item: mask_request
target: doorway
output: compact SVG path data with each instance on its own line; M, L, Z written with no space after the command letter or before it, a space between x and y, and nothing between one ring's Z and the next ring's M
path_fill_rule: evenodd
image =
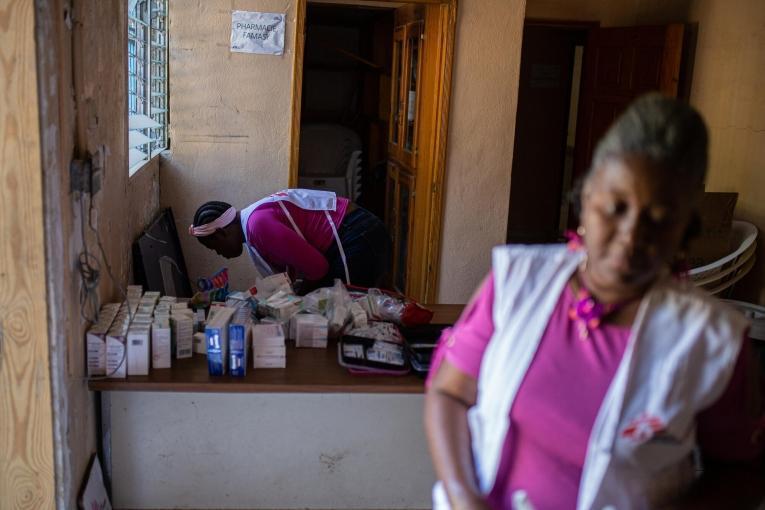
M348 0L333 2L300 0L298 4L296 59L294 78L290 186L332 190L368 209L385 221L393 241L393 268L390 283L396 290L422 302L434 302L438 283L444 173L456 14L456 0L412 0L408 2Z
M598 24L557 24L528 20L524 25L518 102L509 208L507 238L508 243L550 243L562 240L569 214L568 199L572 183L577 114L584 49L589 28Z
M298 163L298 186L302 188L326 189L348 198L381 218L385 217L385 186L388 133L388 120L390 109L391 56L394 14L392 8L318 4L308 2L305 31L306 36L303 63L303 88L300 123L300 147Z
M521 70L509 209L507 239L509 243L547 243L563 241L566 230L576 228L579 219L570 204L575 185L586 175L596 144L613 122L634 99L647 92L657 91L668 96L688 100L695 44L695 29L680 23L652 26L600 27L598 23L529 20L525 23L522 47Z

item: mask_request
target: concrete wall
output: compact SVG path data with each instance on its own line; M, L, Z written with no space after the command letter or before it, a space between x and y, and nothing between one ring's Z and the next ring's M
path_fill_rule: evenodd
M687 19L699 23L699 30L690 102L701 111L707 122L711 134L710 164L707 188L713 191L735 191L740 193L735 217L756 223L762 237L765 232L765 94L765 3L761 0L694 0ZM740 298L765 304L765 245L760 238L756 265L736 291Z
M127 161L127 25L126 2L105 2L98 0L40 0L36 3L37 49L38 74L46 78L39 82L46 239L46 268L55 428L57 498L58 508L77 508L76 498L90 458L96 451L98 436L94 394L87 390L84 337L88 324L82 317L80 306L80 280L77 263L84 235L88 242L88 250L101 263L98 296L102 303L121 299L120 294L108 275L107 262L119 285L125 285L130 279L130 247L133 239L159 210L159 165L157 159L129 179ZM98 161L102 171L102 190L93 197L92 210L90 200L70 192L69 166L72 158L83 158L87 153L101 155ZM95 237L88 226L88 216L99 234L107 259L101 258ZM85 231L81 228L81 208L87 212Z
M240 207L288 184L291 107L290 95L294 60L295 2L272 0L217 0L200 3L189 0L170 0L171 37L170 67L172 156L161 164L162 205L173 207L191 277L208 274L228 263L235 285L249 285L254 275L247 258L226 262L184 234L197 206L206 200L221 199ZM462 0L459 6L447 168L447 177L439 302L464 302L489 268L491 246L504 242L518 79L524 0ZM231 9L287 12L288 21L284 57L230 53L229 48ZM491 51L486 48L501 48L501 58Z

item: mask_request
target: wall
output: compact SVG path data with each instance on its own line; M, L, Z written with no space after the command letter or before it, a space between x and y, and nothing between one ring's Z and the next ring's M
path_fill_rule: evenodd
M765 3L761 0L694 0L687 19L699 23L699 29L690 102L699 109L707 122L711 135L710 162L707 188L712 191L738 191L739 197L735 217L756 223L762 237L765 232L765 94ZM740 298L765 304L765 244L760 240L757 255L758 260L752 272L743 280L737 291Z
M116 508L388 508L429 508L431 488L435 478L421 421L423 395L345 394L213 394L138 392L114 392L109 394L111 410L114 484L113 503Z
M171 156L162 162L161 181L161 204L173 209L187 266L192 278L213 272L224 265L229 266L233 285L241 288L253 284L255 273L246 254L233 262L222 259L186 234L197 207L208 200L222 200L241 208L270 193L287 187L290 152L291 102L291 86L293 73L296 3L288 0L213 0L202 2L187 0L170 0L170 80ZM231 10L286 12L287 25L284 56L232 53L229 49Z
M134 237L159 210L159 165L157 159L129 179L127 168L127 120L126 116L127 28L126 3L95 0L37 0L36 9L38 74L47 77L39 82L45 217L45 239L47 290L55 426L57 502L59 508L76 508L77 493L92 455L96 452L98 439L96 401L95 395L87 390L84 335L87 326L80 309L80 282L77 264L84 235L88 242L88 250L101 262L98 297L102 303L122 299L111 278L90 227L81 228L81 208L85 209L102 242L108 265L118 285L125 285L131 277L130 246ZM87 153L101 156L96 158L102 170L102 190L94 197L92 211L89 199L70 192L69 165L72 158L84 158Z
M522 29L525 6L524 0L464 0L459 2L447 158L445 199L438 300L445 303L464 303L490 268L490 247L504 243L506 235L510 178L519 78Z
M53 424L47 331L46 326L45 264L39 118L35 61L35 27L34 6L28 1L0 0L0 62L4 63L0 83L0 200L0 509L35 508L50 509L55 507Z

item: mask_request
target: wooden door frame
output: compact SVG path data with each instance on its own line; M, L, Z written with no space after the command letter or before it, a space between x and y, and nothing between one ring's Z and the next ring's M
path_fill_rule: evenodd
M51 367L47 304L44 212L43 151L46 147L44 136L49 133L40 129L40 100L37 84L47 82L49 77L37 73L37 11L34 2L0 0L0 16L6 23L0 24L0 55L5 63L3 78L0 82L0 106L4 114L0 127L0 153L3 159L0 169L0 256L0 508L18 508L26 502L29 508L56 508L56 443L54 439L54 407L51 385Z
M411 265L410 280L412 296L424 302L435 302L438 287L443 211L446 157L453 64L458 0L380 0L387 3L396 4L402 3L441 6L436 19L438 27L436 40L438 57L433 90L441 91L422 107L434 120L431 139L419 146L428 148L420 153L418 160L422 162L423 178L418 177L416 194L420 205L415 213L425 212L420 228L414 229L411 235L422 248L413 252L425 255ZM307 0L298 0L296 8L295 43L291 101L292 107L289 178L289 187L295 187L298 183L298 171L303 69ZM344 5L343 0L338 0L337 5Z

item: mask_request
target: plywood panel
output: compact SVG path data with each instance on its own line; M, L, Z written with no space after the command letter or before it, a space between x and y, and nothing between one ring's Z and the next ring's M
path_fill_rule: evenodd
M52 419L45 293L45 272L41 167L37 96L37 77L35 65L34 16L33 3L26 0L0 0L0 116L0 263L0 509L41 509L54 507L54 485Z

